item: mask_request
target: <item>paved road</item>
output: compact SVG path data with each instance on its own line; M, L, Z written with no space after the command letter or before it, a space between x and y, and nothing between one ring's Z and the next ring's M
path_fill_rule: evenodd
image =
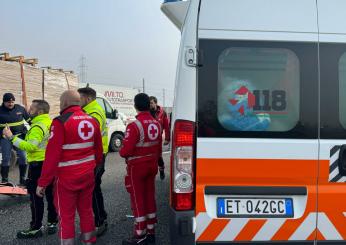
M129 202L129 196L124 187L123 181L125 173L125 167L124 162L117 153L110 153L107 159L107 169L103 179L102 185L105 198L105 203L108 214L109 230L103 237L99 238L97 244L105 244L120 245L123 238L131 235L133 220L126 218L126 215L131 213ZM30 213L29 204L26 198L11 198L2 196L0 199L0 245L15 244L59 244L57 235L53 235L49 236L45 235L42 238L34 240L20 240L16 239L16 231L20 229L24 229L28 227L30 220ZM164 245L169 245L168 212L169 182L168 167L166 169L166 179L162 182L157 175L156 185L157 189L157 200L159 223L157 228L158 238L157 244ZM164 161L168 164L169 160L169 154L164 155ZM15 176L17 172L16 170L11 176ZM76 221L78 225L78 218Z

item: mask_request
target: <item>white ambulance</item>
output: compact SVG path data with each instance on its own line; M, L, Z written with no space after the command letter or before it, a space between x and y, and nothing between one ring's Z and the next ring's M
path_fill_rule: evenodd
M170 218L171 244L346 244L346 52L346 0L199 0L177 1L168 0L163 3L161 9L182 32L177 69L173 118Z

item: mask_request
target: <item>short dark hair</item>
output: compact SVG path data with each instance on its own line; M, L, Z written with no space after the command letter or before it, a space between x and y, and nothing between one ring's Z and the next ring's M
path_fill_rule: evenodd
M39 110L41 110L44 112L42 113L48 114L50 110L50 106L48 102L44 100L40 100L36 99L38 100L34 100L31 102L36 104L36 108Z
M95 90L89 87L85 87L83 88L79 88L78 91L79 93L84 95L93 99L96 99L96 96L97 94Z
M156 103L154 104L157 104L157 100L158 101L156 97L154 96L150 96L149 99L151 102L152 100Z
M138 111L149 111L150 109L150 100L148 95L144 93L139 93L134 97L134 101L135 107Z

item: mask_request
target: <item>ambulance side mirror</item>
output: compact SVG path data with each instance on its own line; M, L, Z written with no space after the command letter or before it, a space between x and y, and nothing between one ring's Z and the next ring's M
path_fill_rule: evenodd
M112 114L112 118L111 119L117 120L118 118L118 111L115 109L113 109Z

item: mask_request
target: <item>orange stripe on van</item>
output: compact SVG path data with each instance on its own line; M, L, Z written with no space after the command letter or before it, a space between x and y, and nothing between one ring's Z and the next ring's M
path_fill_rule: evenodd
M342 214L344 213L338 212L332 212L330 211L327 213L326 214L334 226L335 228L340 234L343 238L345 241L346 239L346 217ZM346 207L342 207L345 209L346 209Z
M253 239L253 238L258 232L265 223L268 220L250 220L243 229L237 236L235 239L235 241L249 241Z
M341 236L346 240L346 218L343 213L346 211L346 183L334 183L328 182L328 174L324 171L320 173L323 174L324 178L320 178L319 192L318 205L318 212L324 212L332 223Z
M289 239L296 230L307 216L305 216L302 220L296 221L298 220L287 220L281 227L277 232L272 238L271 240L276 241L282 241L289 240Z
M196 215L200 212L206 212L206 209L204 201L204 189L206 185L221 186L225 186L229 185L238 186L303 186L312 186L316 187L317 183L318 160L298 160L276 159L197 159L196 170ZM312 193L316 193L315 189ZM308 211L316 211L315 209Z
M280 184L286 186L293 186L297 184L291 181L300 179L299 183L302 184L302 181L307 183L316 182L318 167L318 160L303 160L281 159L197 159L196 174L197 185L209 184L210 185L217 185L230 183L249 184L251 183L261 185L270 183L279 185ZM310 175L314 179L308 179Z
M327 240L325 238L319 230L317 229L316 233L314 234L313 232L312 236L313 235L312 239L309 240L314 240L316 235L316 239L320 241L325 240Z
M204 204L204 201L198 201L200 200L204 200L204 185L198 185L197 183L196 188L196 216L201 212L206 212L206 208Z
M316 198L312 198L311 195L309 199L308 197L308 203L310 203L310 205L308 204L305 211L304 215L299 219L288 219L275 234L272 239L274 241L287 241L299 227L304 221L310 213L314 213L316 209L315 209L313 205L316 204ZM309 240L314 240L316 235L315 231L311 233L314 235L313 239L306 239Z
M223 230L230 221L231 220L223 219L214 219L209 225L207 229L202 233L198 240L199 241L214 241Z
M198 158L196 165L196 215L201 212L206 212L204 196L204 190L206 186L283 186L287 187L292 186L303 186L307 187L308 193L308 202L303 216L299 219L288 219L276 233L271 240L282 241L288 240L302 223L310 212L316 212L317 194L317 186L318 160L267 159L214 159ZM240 241L251 241L265 223L265 220L251 219L236 237L235 240ZM227 223L225 220L215 219L209 226L200 237L197 241L214 241L223 230Z

